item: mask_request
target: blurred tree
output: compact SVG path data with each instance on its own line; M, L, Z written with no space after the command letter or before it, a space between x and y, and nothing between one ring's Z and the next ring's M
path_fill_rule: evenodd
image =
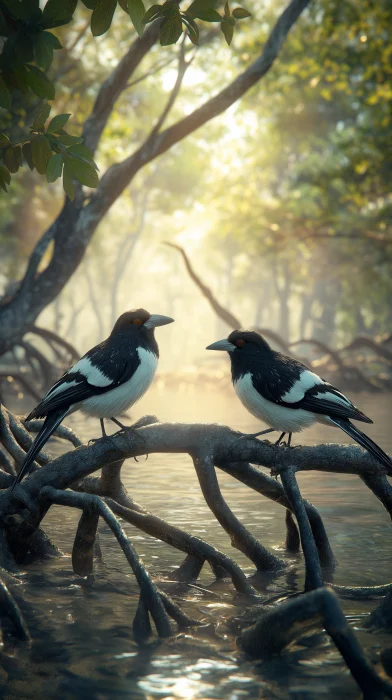
M384 332L390 330L392 285L390 271L392 248L392 230L390 185L392 173L392 51L389 39L389 29L392 23L392 5L388 2L339 3L334 0L320 0L310 8L280 60L281 71L268 74L265 83L269 98L262 104L254 91L247 96L242 114L244 132L253 124L246 149L242 140L238 154L232 154L221 166L227 170L224 186L211 177L211 198L220 215L210 235L210 244L231 260L232 278L238 304L252 298L257 324L269 323L287 339L310 334L333 345L338 339L347 340L355 332ZM252 50L252 40L249 36L249 43L243 42L239 55L240 59ZM258 123L249 121L257 109Z

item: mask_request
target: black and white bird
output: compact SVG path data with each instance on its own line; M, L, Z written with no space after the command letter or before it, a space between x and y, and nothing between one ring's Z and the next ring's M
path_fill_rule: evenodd
M350 419L368 423L374 422L353 405L351 401L334 387L298 361L273 350L258 332L234 330L226 339L218 341L208 346L207 350L228 351L231 361L232 379L234 388L243 405L255 416L271 427L254 435L260 435L279 430L281 434L276 444L280 443L287 432L290 446L292 433L301 431L317 422L338 427L364 448L377 460L387 467L390 474L392 469L392 460L378 445L351 423Z
M117 321L109 337L104 341L90 350L54 384L39 404L27 417L26 421L36 418L46 417L44 424L30 448L19 472L11 488L11 491L28 471L36 456L53 433L66 416L78 410L88 415L100 419L102 435L106 436L104 419L109 419L118 425L121 430L126 429L116 418L140 399L152 383L158 363L159 351L154 332L155 327L172 323L174 319L167 316L152 314L143 309L137 309L122 314Z

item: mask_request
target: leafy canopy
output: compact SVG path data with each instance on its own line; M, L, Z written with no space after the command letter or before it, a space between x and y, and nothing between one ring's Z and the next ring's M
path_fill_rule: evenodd
M46 101L55 99L55 87L46 74L52 62L54 51L62 48L60 41L50 30L71 22L79 0L48 0L42 11L39 6L39 0L0 0L0 35L3 39L3 48L0 58L0 108L11 110L13 91L18 90L25 96L31 92L44 100L37 113L28 136L22 141L11 143L5 134L0 133L0 187L6 192L13 173L17 172L24 162L47 178L49 184L63 175L64 190L71 200L74 196L73 177L82 184L93 188L98 186L97 167L94 162L93 155L83 144L83 139L69 134L63 129L71 115L62 113L54 117L45 130L51 107ZM226 0L222 15L216 8L219 0L194 0L186 10L181 10L177 1L169 0L152 6L147 11L142 0L83 0L83 5L91 11L91 31L94 36L104 35L110 28L117 5L128 15L140 38L146 25L160 19L160 42L162 46L176 44L184 31L194 45L199 44L199 28L196 20L211 23L219 23L227 43L231 43L236 22L251 15L246 9L237 6L232 12Z

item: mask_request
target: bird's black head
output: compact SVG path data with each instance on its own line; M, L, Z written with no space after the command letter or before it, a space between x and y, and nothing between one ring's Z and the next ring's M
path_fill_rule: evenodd
M140 333L143 335L153 335L156 327L171 323L175 320L169 317L157 314L151 314L144 309L136 309L124 313L119 317L114 326L112 331L111 336L128 335L136 333Z
M243 352L252 353L257 352L262 353L271 349L266 340L256 331L248 331L234 330L228 337L228 342L235 346L235 349L239 349Z
M226 351L230 354L232 378L235 382L238 377L250 371L257 371L261 364L264 366L270 362L273 352L264 338L258 333L254 331L247 331L235 330L224 340L218 341L207 347L206 349Z
M260 334L255 331L249 331L235 330L228 336L228 338L214 343L205 349L226 351L233 355L248 355L263 354L271 352L271 348L265 339Z

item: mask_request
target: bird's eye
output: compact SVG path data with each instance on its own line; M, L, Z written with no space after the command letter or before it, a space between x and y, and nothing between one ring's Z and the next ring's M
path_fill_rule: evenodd
M132 321L132 323L135 325L140 325L144 322L140 319L137 318Z
M236 346L239 347L243 347L246 343L247 342L243 339L238 339L236 342Z

